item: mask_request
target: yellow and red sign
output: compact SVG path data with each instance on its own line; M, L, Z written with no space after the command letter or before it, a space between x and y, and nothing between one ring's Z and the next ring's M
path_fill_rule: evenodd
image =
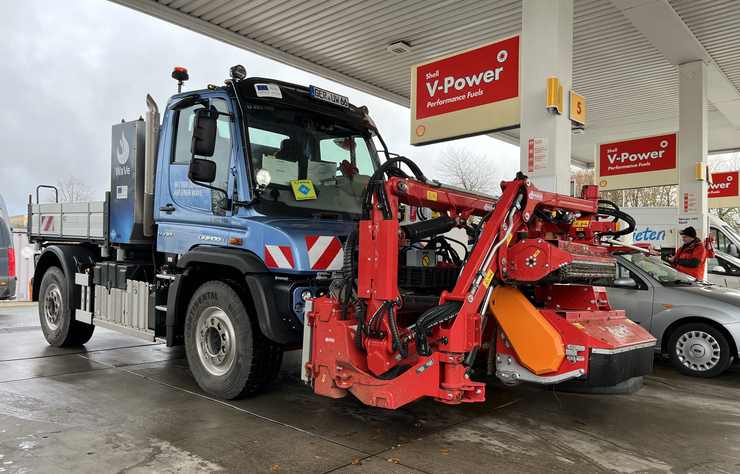
M517 126L520 120L519 103L519 36L514 36L496 42L413 66L411 73L411 143L416 145L509 128Z
M713 208L740 207L740 186L738 182L740 179L740 171L727 171L723 172L716 172L712 173L712 181L708 188L709 207Z
M598 145L597 171L599 187L606 190L644 187L676 184L678 180L677 167L677 133L639 138Z

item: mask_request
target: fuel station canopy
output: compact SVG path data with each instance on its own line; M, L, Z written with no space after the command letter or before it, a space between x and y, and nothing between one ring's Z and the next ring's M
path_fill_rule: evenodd
M404 106L409 106L411 66L517 34L522 30L522 0L423 1L363 0L286 1L282 2L237 0L112 0L119 3L186 28L347 85ZM707 99L708 147L710 152L740 149L740 36L737 25L740 14L740 2L728 0L575 0L573 7L573 90L588 99L588 124L584 133L573 135L572 158L575 163L589 166L594 160L596 144L671 132L679 129L679 64L702 60L707 66ZM518 128L495 134L499 138L519 145Z

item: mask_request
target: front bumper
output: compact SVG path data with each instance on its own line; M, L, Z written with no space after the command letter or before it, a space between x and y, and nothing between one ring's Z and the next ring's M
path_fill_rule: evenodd
M592 349L589 359L589 371L583 378L578 379L578 384L594 387L603 387L616 385L633 378L650 374L653 369L654 353L654 345L651 344L636 348L612 351Z

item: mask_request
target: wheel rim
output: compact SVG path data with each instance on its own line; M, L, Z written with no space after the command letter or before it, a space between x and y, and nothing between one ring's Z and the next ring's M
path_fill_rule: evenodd
M57 330L60 324L63 303L61 290L56 283L49 284L49 286L43 301L43 309L46 325L53 331Z
M217 376L224 375L232 366L236 357L236 341L234 327L228 315L221 309L217 307L209 307L199 315L197 326L197 348L199 359L206 370L211 374Z
M692 370L701 372L709 370L713 368L719 363L721 356L721 349L718 341L711 335L703 331L695 330L682 334L677 340L675 349L679 360L683 366Z

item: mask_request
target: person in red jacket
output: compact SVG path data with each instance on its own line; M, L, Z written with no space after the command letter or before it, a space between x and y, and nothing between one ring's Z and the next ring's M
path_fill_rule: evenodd
M671 260L671 264L678 270L700 280L704 279L707 255L706 248L698 238L694 227L689 226L680 232L683 243Z

